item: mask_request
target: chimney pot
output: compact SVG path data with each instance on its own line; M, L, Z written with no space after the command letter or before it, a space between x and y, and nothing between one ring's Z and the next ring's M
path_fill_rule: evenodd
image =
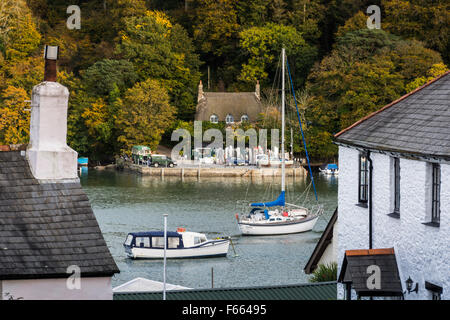
M56 64L59 54L59 47L57 46L50 46L46 45L44 51L45 66L44 73L44 81L47 81L56 82L57 74L57 62Z

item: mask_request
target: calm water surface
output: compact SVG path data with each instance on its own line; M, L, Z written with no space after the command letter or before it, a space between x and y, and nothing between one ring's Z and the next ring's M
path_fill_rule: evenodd
M88 196L108 246L121 272L113 277L113 288L138 276L162 282L163 274L163 262L156 260L133 260L126 258L122 244L129 232L163 230L163 213L168 213L168 230L175 231L177 227L184 227L189 231L205 233L209 239L221 236L232 236L236 254L231 246L227 258L168 260L167 271L167 282L173 284L194 288L211 288L211 268L214 268L214 287L235 287L290 284L307 282L309 276L303 273L303 269L333 212L337 205L337 178L316 175L315 180L320 203L324 204L325 212L311 232L290 235L251 237L240 236L235 216L242 206L238 201L271 201L277 197L280 189L280 179L268 178L253 180L246 178L218 178L184 179L173 177L152 177L112 171L99 171L91 170L81 177L81 182ZM301 204L306 196L305 189L310 182L310 178L287 178L287 202ZM307 196L307 201L315 198L312 189Z

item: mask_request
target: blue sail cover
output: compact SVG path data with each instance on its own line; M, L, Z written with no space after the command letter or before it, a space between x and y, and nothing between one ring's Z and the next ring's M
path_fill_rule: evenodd
M337 164L328 164L327 167L327 169L338 169L338 168Z
M275 201L263 203L253 203L249 206L256 207L262 206L266 207L281 206L285 206L285 191L282 191L278 198Z

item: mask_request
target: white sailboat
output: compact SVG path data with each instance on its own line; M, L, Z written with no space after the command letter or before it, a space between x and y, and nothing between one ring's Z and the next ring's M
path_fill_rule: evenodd
M253 208L249 214L240 216L236 213L236 217L240 231L244 235L273 235L298 233L312 230L323 210L322 206L318 205L311 208L304 207L286 203L285 198L285 171L286 161L284 156L282 156L281 167L282 171L281 192L279 196L275 201L249 204ZM285 154L285 97L285 50L283 47L282 52L282 106L281 151L281 155Z

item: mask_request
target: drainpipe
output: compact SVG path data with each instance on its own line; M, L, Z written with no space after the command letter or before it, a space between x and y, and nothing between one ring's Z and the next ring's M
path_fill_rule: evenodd
M373 239L372 235L373 231L373 224L372 226L373 215L372 196L373 196L372 191L372 185L373 169L373 165L372 160L370 157L370 151L367 152L367 157L369 164L369 249L373 249Z

